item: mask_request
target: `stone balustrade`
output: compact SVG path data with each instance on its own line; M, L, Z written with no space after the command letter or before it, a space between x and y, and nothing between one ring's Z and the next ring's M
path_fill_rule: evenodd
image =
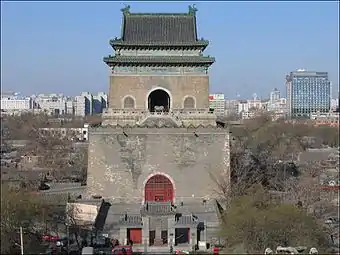
M134 115L145 114L165 114L163 115L170 114L196 114L194 115L201 114L207 114L214 115L214 113L210 111L209 110L209 109L202 108L188 109L173 109L169 112L151 112L147 110L141 109L120 109L108 108L103 112L103 116L110 115L130 114Z
M191 126L189 125L197 126L201 125L206 126L216 126L216 115L207 108L185 109L173 109L169 112L150 112L144 109L119 109L109 108L102 114L103 122L103 126L109 125L113 126L118 125L131 125L129 126L141 125L150 117L169 118L173 119L177 126Z

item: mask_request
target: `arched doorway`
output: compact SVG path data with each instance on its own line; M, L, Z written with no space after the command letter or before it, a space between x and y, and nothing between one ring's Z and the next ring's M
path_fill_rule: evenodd
M169 178L168 178L164 175L160 174L156 174L149 179L148 180L145 185L145 202L173 202L174 198L174 188L172 183Z
M163 105L162 111L167 112L169 112L170 108L170 98L169 94L165 91L161 89L156 89L149 94L148 99L148 108L150 112L155 112L155 106L157 106L162 107ZM157 111L157 107L156 108Z

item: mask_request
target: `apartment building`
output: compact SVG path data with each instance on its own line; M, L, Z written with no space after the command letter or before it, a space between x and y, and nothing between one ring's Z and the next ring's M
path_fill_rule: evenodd
M258 99L254 97L253 99L244 100L240 100L239 104L238 105L238 113L241 117L241 119L249 119L254 118L260 114L266 111L267 111L268 105L268 100L264 100Z
M108 98L106 93L100 91L96 96L88 92L82 92L79 96L71 97L67 97L62 94L43 94L33 95L30 97L21 97L16 93L3 93L1 96L1 107L2 113L7 114L27 112L32 112L36 114L41 113L45 113L49 115L72 115L84 117L85 116L95 114L101 114L107 106Z
M40 128L39 130L40 134L44 135L45 134L49 134L56 135L62 137L66 137L74 141L88 141L88 134L89 126L88 124L84 124L84 127L80 128Z
M91 93L87 92L82 92L80 95L75 97L74 103L75 115L77 116L81 116L92 115L93 109L92 110L93 104L93 97Z
M233 114L238 114L238 109L240 101L238 100L225 100L225 112L226 116L235 115Z
M32 96L34 97L34 108L36 109L40 109L44 112L49 115L63 115L67 114L67 109L66 104L67 98L62 94L56 94L52 93L54 94L40 94L36 96Z
M225 114L225 96L223 93L219 93L217 94L210 94L209 97L209 108L214 110L214 113L218 116L224 116Z
M32 109L33 104L32 103L32 99L29 97L19 97L14 95L14 96L2 95L1 98L1 110L4 111L24 111Z
M339 113L337 112L323 113L317 112L319 113L312 113L310 117L310 118L315 126L324 126L339 127Z

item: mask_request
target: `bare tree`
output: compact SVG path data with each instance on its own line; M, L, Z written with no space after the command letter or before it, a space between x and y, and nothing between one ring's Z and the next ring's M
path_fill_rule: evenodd
M36 166L51 170L52 175L57 179L67 176L76 175L78 179L82 180L86 179L87 159L87 147L78 149L74 147L74 141L70 139L73 135L63 134L63 135L59 132L53 132L49 130L44 130L37 133L35 140L30 140L24 148L19 151L19 156L35 156L38 158Z
M25 252L35 254L38 252L37 248L39 248L36 244L41 242L42 228L41 230L44 208L49 208L49 206L40 199L24 190L18 191L10 189L7 185L2 185L1 202L1 254L8 254L18 250L19 236L19 228L23 226L25 234L24 232Z
M66 222L68 226L69 230L69 234L74 236L75 240L77 244L77 248L80 250L86 241L87 238L93 228L94 220L90 219L92 215L86 215L84 218L84 212L80 207L78 204L74 203L70 200L71 201L67 203L66 210Z
M290 123L286 123L282 121L273 122L270 115L262 115L255 119L246 121L244 126L238 127L232 127L232 136L230 157L231 173L231 187L227 188L225 183L223 183L223 179L216 181L220 193L224 193L228 190L237 195L242 195L245 190L255 184L260 183L269 190L287 192L288 187L286 187L287 182L299 176L302 170L295 163L299 153L305 150L305 145L302 138L315 127L304 126L296 126ZM230 194L224 194L225 197L230 197ZM311 171L316 168L308 168Z
M242 253L256 253L264 250L266 246L275 247L279 245L288 246L295 246L303 244L308 246L315 245L323 251L327 250L327 241L324 234L322 226L311 216L297 206L293 205L281 204L273 203L268 193L259 185L255 185L243 195L233 199L229 208L225 213L221 231L221 237L225 237L228 248L232 251L236 247L243 247Z
M274 245L279 240L283 241L289 240L289 236L308 241L296 232L287 233L289 229L298 228L293 224L289 223L278 226L275 230L275 222L279 219L283 221L281 216L294 208L298 208L294 215L306 223L311 220L306 214L311 212L321 203L329 205L329 201L325 200L320 193L318 175L319 165L301 165L295 164L299 154L307 148L303 138L317 133L317 128L304 125L287 123L283 121L272 122L269 116L264 115L254 120L246 121L242 127L231 127L232 134L230 158L231 175L229 183L223 178L215 180L220 194L228 208L224 219L225 233L228 238L227 243L241 244L251 252L264 249L261 245L270 242ZM268 201L255 198L260 203L254 206L251 201L249 209L244 205L254 199L248 196L256 192L246 192L251 188L258 184L262 186L266 194L271 196ZM310 238L321 241L320 245L325 245L324 240L325 235L321 226L317 227L319 233L309 230ZM258 211L254 210L261 204L268 206ZM241 240L254 240L248 246ZM301 233L307 236L305 229L300 229ZM239 211L232 211L239 206ZM245 215L240 212L250 212ZM268 241L268 237L275 237ZM329 143L323 138L325 144ZM247 233L242 232L245 228ZM250 247L256 248L251 251Z
M31 113L26 113L16 116L6 116L3 120L3 128L7 130L6 134L5 139L24 140L35 139L38 128L44 127L48 127L48 116L44 114L37 114L35 115Z

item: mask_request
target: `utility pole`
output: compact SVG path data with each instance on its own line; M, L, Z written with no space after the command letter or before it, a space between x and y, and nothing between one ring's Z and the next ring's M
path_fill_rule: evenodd
M286 198L287 187L286 176L286 169L287 171L286 166L286 161L284 164L284 201Z
M66 224L67 238L67 254L69 254L69 250L70 240L69 228L69 224L67 222Z
M206 250L207 248L207 222L205 219L204 224L204 241L206 245Z
M21 255L24 255L24 249L22 248L24 248L23 244L24 246L23 241L23 230L21 226L20 228L20 241Z

